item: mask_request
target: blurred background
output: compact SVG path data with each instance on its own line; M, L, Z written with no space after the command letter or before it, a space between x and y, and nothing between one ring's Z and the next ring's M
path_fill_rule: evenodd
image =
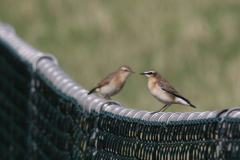
M159 1L129 1L125 0L117 1L102 0L98 1L53 0L49 1L45 0L6 0L0 2L0 20L13 26L20 37L35 48L43 52L52 54L58 59L60 67L84 88L90 90L109 73L114 71L123 64L129 65L136 73L130 76L122 91L111 99L118 101L127 108L132 108L141 110L156 111L165 105L154 99L147 88L147 77L138 74L148 70L156 70L173 85L173 87L198 108L194 109L188 106L173 105L166 111L173 112L183 112L210 111L239 106L240 96L240 1L209 0L193 1L169 1L165 0Z

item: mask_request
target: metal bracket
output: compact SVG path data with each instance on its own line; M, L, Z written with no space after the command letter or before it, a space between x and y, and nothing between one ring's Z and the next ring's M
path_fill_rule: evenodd
M36 59L34 63L33 64L33 71L35 72L37 70L38 64L42 59L48 59L52 60L52 62L56 65L58 65L58 61L57 60L53 55L49 54L44 54L42 55Z

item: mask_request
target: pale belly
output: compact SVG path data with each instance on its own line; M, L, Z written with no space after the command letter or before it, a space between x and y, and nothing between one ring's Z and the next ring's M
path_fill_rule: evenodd
M175 98L170 95L166 92L162 90L159 88L160 89L156 89L152 90L151 94L159 101L165 104L173 103Z
M158 88L154 90L152 90L151 94L159 101L165 104L170 104L168 103L175 104L189 105L186 101L178 97L174 97L166 92L164 91L159 88Z
M116 87L114 86L110 83L111 84L102 87L96 90L101 96L106 97L110 97L118 93L121 89L120 87Z

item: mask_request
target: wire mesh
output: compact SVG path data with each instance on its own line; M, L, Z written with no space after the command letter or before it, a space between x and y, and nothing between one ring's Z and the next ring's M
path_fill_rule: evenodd
M17 37L12 28L0 22L0 137L0 159L58 159L62 160L73 159L144 159L148 160L161 159L240 159L239 145L240 139L239 133L240 129L240 115L239 108L234 108L229 110L217 111L174 113L169 112L165 113L162 112L153 114L147 111L142 111L125 108L118 102L104 100L92 95L87 96L88 91L75 82L57 65L57 61L53 56L41 53L30 46Z

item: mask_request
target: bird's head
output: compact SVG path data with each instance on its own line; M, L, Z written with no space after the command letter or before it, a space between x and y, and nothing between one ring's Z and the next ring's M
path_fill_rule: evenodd
M147 71L143 73L141 73L139 74L144 75L148 78L153 78L157 77L158 73L158 72L151 70Z
M118 70L121 75L122 76L126 78L131 74L136 72L132 71L132 70L129 66L125 65L124 65L122 66L118 69Z

